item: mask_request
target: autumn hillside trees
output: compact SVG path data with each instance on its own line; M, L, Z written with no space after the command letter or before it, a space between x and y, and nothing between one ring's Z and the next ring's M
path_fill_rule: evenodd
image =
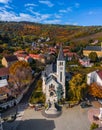
M20 90L24 89L24 87L30 83L32 78L32 74L31 69L28 63L24 61L17 61L19 62L14 62L16 63L12 64L9 70L10 71L9 82L11 87L13 87L17 88L18 91L22 91Z

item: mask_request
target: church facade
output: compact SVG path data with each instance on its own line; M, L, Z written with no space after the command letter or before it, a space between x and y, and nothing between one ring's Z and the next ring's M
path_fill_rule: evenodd
M59 52L57 60L57 64L56 65L54 64L47 65L45 69L42 73L42 78L43 82L42 87L43 92L46 96L46 102L57 102L61 99L66 97L65 94L66 96L65 80L65 61L63 52L62 47L61 45Z

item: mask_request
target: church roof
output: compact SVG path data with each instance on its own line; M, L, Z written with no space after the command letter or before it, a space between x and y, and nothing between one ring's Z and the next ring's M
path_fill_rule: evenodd
M60 48L57 60L62 60L60 61L64 60L64 55L63 50L61 45Z
M57 80L55 76L51 75L47 78L46 83L46 84L50 82L52 80L56 81L57 83Z
M47 76L51 73L56 72L56 65L53 63L49 65L47 65L45 69L42 73L44 76L49 77Z

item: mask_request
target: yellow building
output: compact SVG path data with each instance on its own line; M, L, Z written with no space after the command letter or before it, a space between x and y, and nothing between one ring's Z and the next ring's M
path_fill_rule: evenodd
M100 57L98 58L102 57L102 46L86 46L86 47L83 51L83 55L88 57L91 52L96 52L98 57Z

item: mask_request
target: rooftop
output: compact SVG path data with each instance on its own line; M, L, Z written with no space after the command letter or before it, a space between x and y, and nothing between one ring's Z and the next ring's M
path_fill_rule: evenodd
M100 71L96 71L99 76L101 79L102 81L102 70L98 70Z
M13 55L9 55L11 56L5 56L5 60L6 58L7 62L11 62L19 60L17 58L17 56Z
M5 87L3 86L8 86L8 83L6 79L2 79L4 80L0 80L0 88Z
M51 73L56 72L56 66L53 62L52 64L46 66L45 70L41 73L46 76L47 76Z
M9 68L2 67L4 68L0 68L0 76L4 76L9 75Z
M87 47L83 50L88 50L97 51L101 51L102 50L101 46L85 46Z

